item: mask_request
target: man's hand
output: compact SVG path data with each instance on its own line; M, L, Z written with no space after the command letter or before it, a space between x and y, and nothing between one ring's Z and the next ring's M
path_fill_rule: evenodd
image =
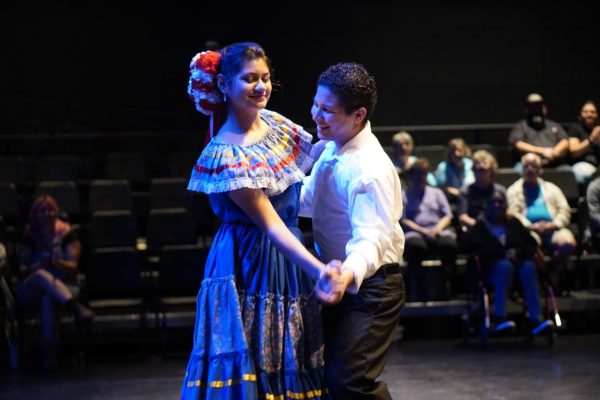
M351 271L342 271L342 262L338 260L332 260L327 264L326 268L322 271L316 284L315 291L317 298L322 302L328 304L335 304L341 300L348 285L353 279L353 275Z
M555 156L554 153L553 148L544 148L542 152L542 156L549 161L550 161L554 160Z

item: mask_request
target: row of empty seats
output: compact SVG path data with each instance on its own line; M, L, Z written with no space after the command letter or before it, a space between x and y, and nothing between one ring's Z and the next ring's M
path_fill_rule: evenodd
M19 186L41 181L74 181L104 178L109 179L126 179L135 184L142 183L152 178L161 177L175 177L188 176L198 156L196 152L171 153L165 157L145 156L140 153L113 153L95 158L89 158L73 155L60 155L44 156L38 159L24 156L11 157L7 156L0 157L0 182L12 182Z
M143 217L152 209L175 208L184 208L189 212L193 219L200 223L200 229L210 229L214 221L209 206L207 197L199 194L193 195L187 191L187 178L155 178L150 181L150 188L148 192L134 192L128 180L93 180L86 185L80 182L68 181L47 181L37 183L32 195L22 194L14 183L0 182L0 212L9 226L18 226L26 221L26 214L33 198L41 194L48 194L56 200L61 210L67 214L72 223L86 222L94 213L103 211L126 210Z

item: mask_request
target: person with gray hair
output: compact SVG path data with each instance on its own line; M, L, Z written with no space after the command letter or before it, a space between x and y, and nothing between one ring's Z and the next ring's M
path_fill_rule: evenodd
M523 176L507 189L507 196L509 209L533 235L540 244L545 246L551 254L551 259L547 266L555 288L559 289L557 280L558 267L566 261L575 248L576 242L574 235L568 228L571 216L570 207L561 189L553 183L543 180L540 176L542 169L542 160L539 155L532 153L527 153L520 159L523 166Z
M407 131L401 131L393 135L392 140L392 145L394 150L393 157L391 157L392 161L397 172L401 174L408 169L413 162L418 158L412 154L414 147L414 142L412 137Z

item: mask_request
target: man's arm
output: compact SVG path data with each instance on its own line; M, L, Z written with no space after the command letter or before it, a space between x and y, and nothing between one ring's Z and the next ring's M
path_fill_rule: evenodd
M553 159L557 158L561 158L567 155L567 154L569 150L569 142L567 138L560 140L552 149Z
M552 148L541 147L533 145L522 140L519 140L514 144L515 148L518 152L522 154L531 153L537 154L545 158L550 158L547 156L551 156Z
M300 199L299 216L309 218L313 218L313 211L314 187L314 183L313 174L304 178L301 190Z
M369 272L374 273L380 265L384 253L393 243L393 237L394 227L401 212L401 196L398 201L400 204L395 204L394 199L398 198L394 190L393 183L386 176L370 179L360 179L352 183L348 189L349 195L348 201L349 215L352 227L352 237L346 246L347 257L343 264L342 270L352 270L354 278L347 291L355 293L360 287L364 278Z

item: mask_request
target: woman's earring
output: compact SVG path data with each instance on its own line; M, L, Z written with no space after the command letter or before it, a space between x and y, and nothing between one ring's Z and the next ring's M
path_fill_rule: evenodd
M224 103L227 102L227 96L224 92L223 94L223 101Z

